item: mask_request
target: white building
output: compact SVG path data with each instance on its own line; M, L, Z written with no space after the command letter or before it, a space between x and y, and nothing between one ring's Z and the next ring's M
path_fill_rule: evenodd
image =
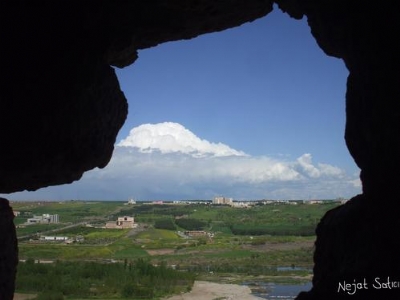
M307 200L309 201L304 201L304 203L309 204L321 204L324 202L321 200Z
M136 200L132 199L128 200L129 201L125 204L128 205L132 205L136 204Z
M52 215L48 214L41 214L43 215L39 216L34 215L33 218L28 218L26 223L29 224L42 224L55 223L59 223L59 215L57 214Z
M214 197L213 202L213 204L223 204L232 205L233 201L233 199L231 198L224 197L218 196L220 197Z
M42 236L41 235L40 240L45 241L67 241L68 239L68 237L64 236Z
M239 208L247 208L251 206L253 204L250 202L235 202L231 204L232 207Z

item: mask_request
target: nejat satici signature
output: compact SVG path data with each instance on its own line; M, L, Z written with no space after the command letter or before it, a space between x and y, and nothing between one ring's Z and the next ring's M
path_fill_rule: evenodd
M383 289L400 289L400 281L394 281L389 276L385 278L376 277L369 283L366 278L360 281L353 280L353 282L346 282L348 281L339 282L337 292L340 293L346 293L350 295L355 295L358 291L372 289L378 290Z

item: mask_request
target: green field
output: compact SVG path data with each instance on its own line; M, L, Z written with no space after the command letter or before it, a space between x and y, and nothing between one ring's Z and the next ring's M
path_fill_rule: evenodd
M19 259L36 261L95 262L101 264L110 262L121 264L139 259L146 259L150 264L171 266L179 272L184 271L203 279L221 280L229 275L238 278L242 276L264 276L281 281L283 277L290 281L294 278L309 280L311 275L313 247L315 238L314 231L319 220L327 210L337 207L339 203L329 202L322 204L300 204L296 205L280 204L258 205L247 208L237 208L199 204L171 204L157 205L147 204L125 205L121 202L90 202L70 201L57 203L12 203L14 209L22 212L16 219L16 224L22 224L30 215L51 214L60 214L60 224L31 225L17 229L18 236L31 235L29 239L19 240ZM134 216L139 226L133 229L110 229L87 227L86 224L104 224L109 220L115 220L119 216ZM54 236L66 236L72 239L79 237L74 243L38 241L41 232L44 236L49 228L58 230L48 234ZM205 231L207 235L190 237L183 234L187 229ZM299 270L279 271L279 267L303 267ZM117 300L121 295L116 292L114 296ZM20 291L35 292L21 288ZM76 227L67 227L77 223ZM163 225L171 229L162 229Z

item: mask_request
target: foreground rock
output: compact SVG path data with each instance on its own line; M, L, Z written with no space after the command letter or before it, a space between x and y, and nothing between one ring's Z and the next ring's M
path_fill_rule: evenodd
M112 66L123 67L130 65L137 59L137 50L152 47L167 41L192 38L202 34L237 26L265 15L272 10L272 0L177 1L105 1L17 1L1 1L0 12L2 50L0 55L2 70L0 110L0 194L26 190L35 190L42 187L67 183L79 180L84 172L97 167L102 168L107 165L111 157L118 132L125 121L128 110L127 103Z
M15 284L16 271L18 262L18 257L17 240L15 227L13 222L14 216L13 212L7 200L3 198L0 198L0 299L3 300L13 299Z

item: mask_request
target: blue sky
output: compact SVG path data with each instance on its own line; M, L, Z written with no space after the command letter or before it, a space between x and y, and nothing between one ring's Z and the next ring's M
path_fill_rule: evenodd
M78 183L7 195L8 199L85 199L124 200L132 197L140 200L161 199L208 199L221 195L238 199L302 199L350 197L360 193L359 172L344 143L346 69L342 61L325 55L312 37L306 20L293 20L276 8L266 17L223 32L204 35L191 40L165 43L139 52L139 59L131 66L117 71L121 86L129 103L129 116L117 139L113 159L105 169L87 172Z

